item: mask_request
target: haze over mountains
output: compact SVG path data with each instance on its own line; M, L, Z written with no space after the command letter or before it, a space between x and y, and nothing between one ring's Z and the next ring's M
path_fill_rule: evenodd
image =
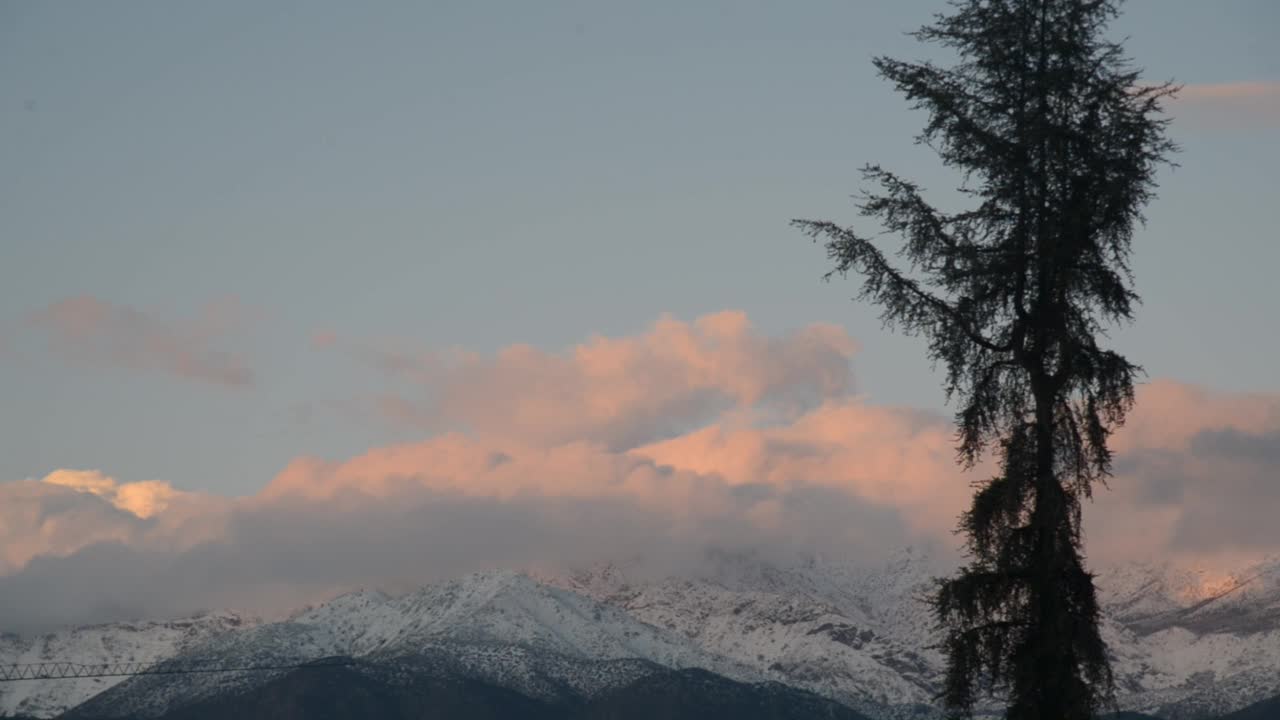
M0 711L32 716L202 718L230 712L253 718L250 707L299 708L314 702L330 680L354 687L351 711L410 717L427 702L435 706L486 708L489 717L620 717L618 707L646 707L635 698L685 698L660 711L673 718L717 702L778 711L750 717L791 717L783 709L805 707L824 716L884 720L936 717L930 702L938 687L941 659L931 645L928 609L917 600L937 568L928 554L907 549L879 567L858 566L813 556L786 563L738 553L709 553L696 569L665 578L644 572L641 564L602 565L570 573L504 571L475 573L396 596L375 590L355 591L271 622L222 611L184 620L117 624L69 630L34 638L4 637L0 642L0 664L56 659L89 663L124 659L230 663L346 656L357 660L353 667L335 670L63 681L0 684ZM1111 569L1100 577L1121 708L1172 720L1210 719L1280 694L1280 562L1273 559L1212 587L1196 572L1161 566L1131 564ZM305 674L332 673L324 683Z

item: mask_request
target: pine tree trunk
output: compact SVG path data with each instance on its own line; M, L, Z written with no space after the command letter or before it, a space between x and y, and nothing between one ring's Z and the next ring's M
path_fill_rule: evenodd
M1082 569L1079 552L1072 540L1073 532L1071 512L1066 493L1056 472L1057 448L1054 441L1056 390L1042 371L1034 373L1036 462L1035 477L1035 497L1030 519L1034 539L1030 584L1032 625L1028 634L1025 661L1032 665L1018 673L1007 716L1008 720L1091 720L1091 706L1084 696L1075 649L1075 634L1086 630L1074 601L1074 583L1086 578L1077 577Z
M1063 638L1055 638L1054 625L1059 616L1055 586L1059 559L1055 541L1061 512L1058 500L1058 483L1054 470L1054 449L1052 433L1052 400L1042 378L1036 396L1036 488L1032 522L1035 529L1034 578L1032 591L1036 608L1030 660L1037 666L1033 675L1040 688L1024 688L1027 706L1014 706L1009 715L1011 720L1049 720L1053 708L1062 708L1063 702L1059 664ZM1076 720L1064 717L1060 720Z

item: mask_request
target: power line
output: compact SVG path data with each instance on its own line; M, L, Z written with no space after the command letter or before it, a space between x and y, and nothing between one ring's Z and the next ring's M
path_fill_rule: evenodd
M348 666L355 663L350 658L334 657L310 661L283 663L233 665L127 662L88 664L65 662L50 662L0 665L0 682L27 680L48 680L152 675L166 675L307 669Z

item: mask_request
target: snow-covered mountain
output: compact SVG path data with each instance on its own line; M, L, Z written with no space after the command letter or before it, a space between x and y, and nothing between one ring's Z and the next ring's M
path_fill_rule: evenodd
M1134 565L1111 569L1098 578L1107 619L1103 634L1114 654L1114 667L1122 702L1128 707L1150 710L1170 720L1180 720L1226 713L1267 697L1280 695L1280 559L1272 559L1221 577L1203 571L1156 564Z
M256 621L231 612L215 612L184 619L160 622L119 623L81 627L29 638L8 634L0 635L0 665L66 661L87 664L128 662L151 663L180 655L216 637L231 635L254 625ZM125 679L121 677L107 677L42 681L21 681L0 683L0 715L52 716L83 702Z
M928 717L931 700L938 691L942 657L929 648L929 609L918 599L933 577L927 558L908 550L885 567L864 568L812 558L790 565L767 564L745 556L716 556L691 577L637 583L628 580L625 568L608 566L544 581L561 584L621 609L639 620L676 632L709 653L752 667L766 678L829 696L873 717Z
M933 649L929 609L920 601L937 569L927 555L906 550L885 565L871 568L815 557L785 563L741 555L713 554L697 571L666 578L628 565L607 565L571 573L482 572L396 597L363 590L296 612L283 622L252 624L228 613L180 622L90 627L31 641L0 640L0 663L63 660L98 662L134 657L234 664L344 655L408 672L427 667L478 679L537 698L593 697L671 668L702 668L741 682L775 681L830 697L874 718L927 718L941 677L942 657ZM1114 653L1121 707L1175 720L1211 717L1280 693L1280 560L1211 582L1197 574L1157 565L1128 566L1104 573L1099 580L1107 616L1103 631ZM183 704L259 686L277 676L261 673L132 678L83 705L84 714L154 716ZM0 685L0 709L44 716L75 706L111 680Z
M678 634L647 624L614 607L569 590L540 583L519 572L478 573L394 598L378 592L360 591L296 613L284 622L266 624L218 637L181 655L185 663L234 666L280 663L301 658L348 656L386 665L440 667L536 697L551 697L568 691L588 696L660 669L702 668L733 679L751 681L759 679L754 669L706 652ZM156 716L181 705L244 689L277 677L279 673L257 672L182 676L149 676L130 679L84 706L85 714L93 717Z
M929 609L920 599L929 591L937 566L924 554L906 549L885 566L867 569L817 558L786 566L759 566L740 557L724 559L696 578L635 585L615 566L569 576L564 584L625 609L640 620L677 630L707 651L756 667L769 678L830 696L876 717L912 717L938 693L943 665L941 656L929 646L935 641ZM1221 714L1280 693L1280 558L1223 576L1164 564L1129 565L1109 570L1098 579L1105 613L1103 632L1114 655L1120 707L1175 720L1189 720Z

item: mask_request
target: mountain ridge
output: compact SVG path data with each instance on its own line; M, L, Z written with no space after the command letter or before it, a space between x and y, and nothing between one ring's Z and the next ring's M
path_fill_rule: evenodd
M497 571L472 574L396 596L377 590L357 590L293 612L280 623L241 619L234 628L207 621L211 631L182 645L121 639L113 645L168 648L169 658L213 662L349 655L367 662L413 667L407 658L543 700L608 693L660 672L699 668L739 683L774 682L829 698L877 720L932 717L930 706L939 686L943 658L930 648L930 615L918 599L936 572L927 554L907 550L878 567L862 567L813 556L784 566L752 556L719 554L693 572L662 577L614 563L565 573ZM1279 564L1259 567L1259 579L1208 599L1179 595L1190 581L1157 566L1132 566L1112 575L1102 594L1106 614L1103 629L1114 655L1121 707L1170 720L1200 720L1280 694L1280 626L1270 611L1280 600ZM101 683L102 695L84 697L93 687L76 686L61 695L46 689L35 703L0 686L0 711L48 717L61 710L112 706L148 717L276 680L279 674L191 679L134 678L118 683ZM117 628L119 635L145 635L159 627L139 624ZM42 648L79 647L46 639ZM0 663L11 662L4 645L0 643Z

